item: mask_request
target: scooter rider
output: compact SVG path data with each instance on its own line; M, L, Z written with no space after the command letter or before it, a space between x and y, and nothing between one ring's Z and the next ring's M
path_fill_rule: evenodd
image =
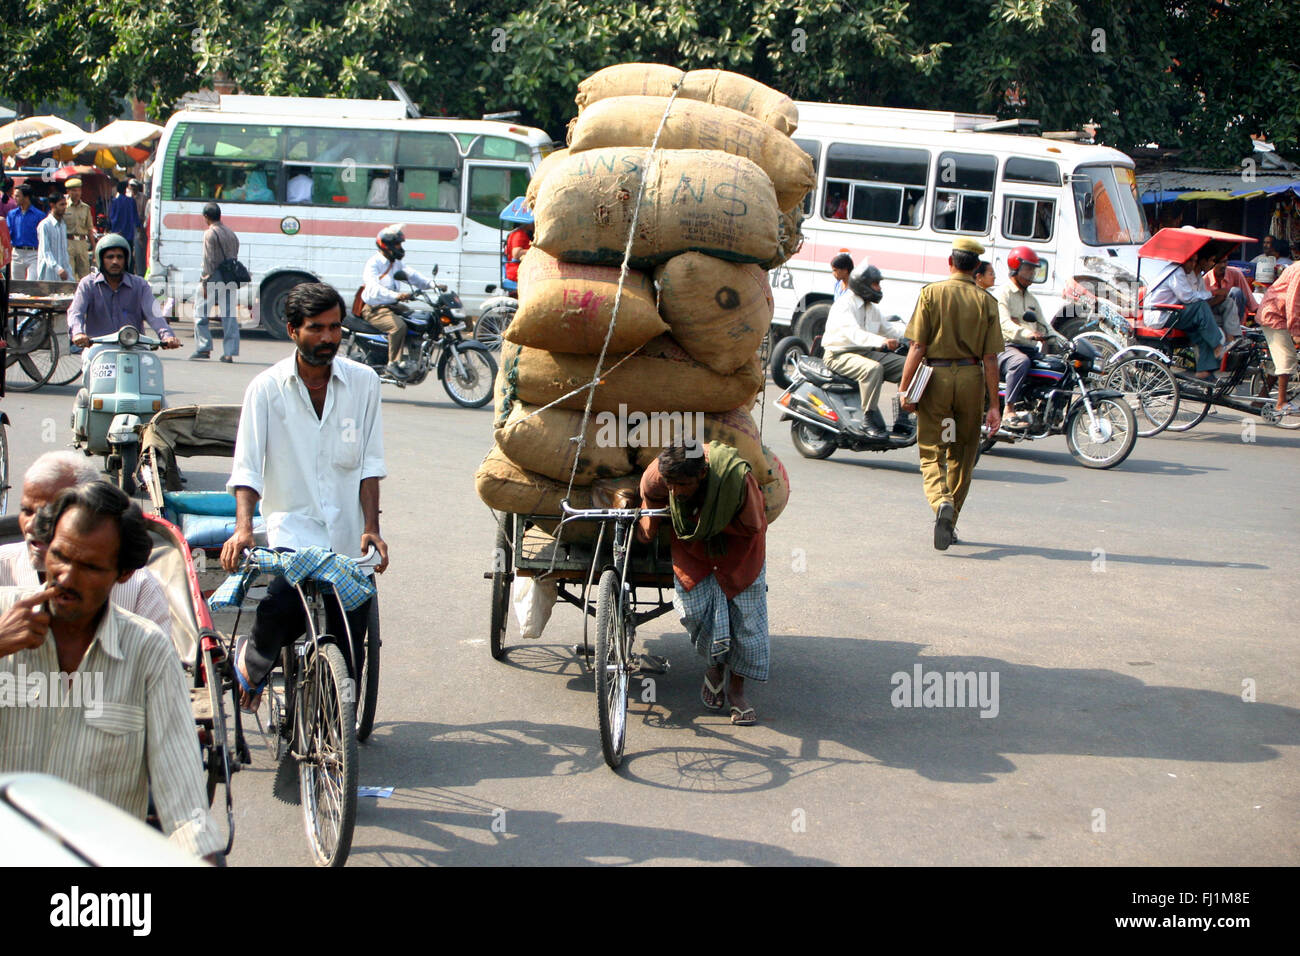
M1006 344L999 356L999 370L1006 387L1006 427L1023 427L1030 420L1027 412L1016 410L1019 397L1031 367L1032 360L1041 355L1041 345L1058 334L1041 321L1042 311L1035 297L1029 290L1040 262L1039 256L1028 246L1018 246L1008 254L1009 279L996 293L1002 334Z
M417 289L428 289L434 287L434 283L413 270L403 268L400 263L404 256L404 237L403 224L388 225L378 233L376 241L379 251L367 261L363 273L362 301L364 305L362 319L388 336L389 352L386 372L394 378L405 379L408 375L400 366L407 329L405 319L391 306L412 299L412 292L398 292L396 273L403 271L407 282Z
M100 272L83 277L79 282L67 314L72 343L82 348L90 348L92 338L111 334L128 325L142 331L146 322L159 334L162 349L180 348L181 343L159 310L148 280L129 273L130 245L122 235L110 233L99 241L95 249L95 259Z
M896 319L885 320L876 305L882 298L880 269L865 263L853 269L848 278L849 291L835 300L830 310L822 340L825 365L837 373L858 380L865 422L862 428L847 426L851 430L876 441L888 437L888 428L878 409L882 381L899 382L906 358L894 352L905 330L905 323ZM905 434L911 430L910 416L899 415L895 430Z

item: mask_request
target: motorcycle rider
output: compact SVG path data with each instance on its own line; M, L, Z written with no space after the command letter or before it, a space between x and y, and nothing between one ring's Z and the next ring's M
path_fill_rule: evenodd
M394 224L385 227L377 234L376 243L379 251L368 260L363 270L362 317L368 323L388 335L389 352L386 372L394 378L405 379L410 376L400 366L407 328L405 320L392 306L412 299L413 293L397 291L397 272L404 272L404 279L417 289L427 289L435 287L433 281L410 269L403 269L400 263L404 256L404 224Z
M884 319L876 305L882 298L880 269L864 262L849 273L848 292L838 297L832 304L822 338L825 365L833 372L858 380L865 423L861 428L845 423L849 431L874 440L888 438L888 428L878 409L879 395L883 381L899 382L905 361L904 356L895 353L906 325L896 318ZM894 429L899 434L909 434L912 427L911 417L900 413Z
M1004 420L1007 428L1024 428L1032 418L1027 411L1019 409L1018 402L1034 358L1040 357L1042 344L1057 335L1041 320L1042 310L1030 289L1041 258L1028 246L1020 246L1013 249L1008 256L1009 278L996 292L1002 334L1006 344L999 357L1000 374L1006 385L1006 416Z
M163 349L179 348L181 343L159 310L148 281L128 272L131 248L123 236L111 232L99 241L95 249L95 258L99 271L81 279L77 286L72 303L68 310L68 324L72 344L89 350L92 338L111 334L128 325L142 331L146 322L158 333ZM83 354L83 361L89 358L88 352Z

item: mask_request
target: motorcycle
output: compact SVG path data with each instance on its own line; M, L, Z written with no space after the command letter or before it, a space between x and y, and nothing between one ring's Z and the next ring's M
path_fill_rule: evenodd
M83 384L75 397L71 423L74 435L74 445L88 455L104 455L105 470L128 495L135 492L134 476L139 459L140 443L137 427L165 406L165 395L162 362L151 353L162 346L159 339L144 336L134 327L126 326L113 333L92 338L83 376Z
M916 443L915 417L902 413L898 398L894 398L892 406L893 424L886 437L873 439L855 430L865 425L858 380L833 372L820 358L804 355L795 361L789 387L773 402L783 421L791 421L791 438L796 450L806 458L826 459L837 449L884 452L910 447ZM906 354L909 344L903 341L895 350L898 354Z
M482 407L491 400L497 367L489 349L479 342L464 338L465 314L460 298L443 284L431 290L417 290L408 283L414 307L399 303L389 307L403 316L407 329L401 360L398 365L406 377L396 377L388 372L388 335L362 319L349 314L344 319L345 333L341 348L346 357L375 369L382 382L403 388L422 383L434 369L450 398L459 406L471 408ZM393 276L399 282L407 281L407 274L400 269ZM431 273L437 275L436 264Z
M1032 417L1024 426L1008 426L1005 422L994 435L982 427L981 455L999 442L1015 444L1065 434L1070 454L1086 468L1111 469L1128 458L1136 442L1139 432L1135 414L1120 390L1090 387L1089 381L1100 369L1100 353L1088 340L1080 338L1070 342L1064 356L1046 355L1033 359L1020 398ZM1006 385L1000 383L999 405L1005 407Z

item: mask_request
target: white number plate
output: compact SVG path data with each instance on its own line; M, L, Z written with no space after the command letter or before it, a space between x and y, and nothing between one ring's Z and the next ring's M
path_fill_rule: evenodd
M116 377L116 365L111 363L104 363L96 366L94 370L93 377L100 379L111 379Z
M444 331L448 333L464 330L466 325L462 322L453 325L447 326Z

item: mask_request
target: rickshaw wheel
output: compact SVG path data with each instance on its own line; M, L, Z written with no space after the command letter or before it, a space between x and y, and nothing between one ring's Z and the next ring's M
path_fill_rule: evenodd
M494 659L501 660L505 653L505 642L508 616L510 584L513 579L513 551L508 533L505 528L505 522L512 520L508 514L496 512L497 528L493 557L492 590L490 624L490 651Z
M615 769L620 766L624 754L629 677L626 645L619 596L619 579L614 569L605 569L599 581L596 609L595 670L599 728L603 755L608 766Z
M378 597L377 592L371 599L361 662L361 671L355 684L360 695L357 704L356 735L358 742L364 742L372 732L376 713L379 684L380 652L381 641Z
M297 742L305 753L298 765L300 790L306 831L314 862L322 867L340 867L345 864L350 851L356 812L358 769L355 724L354 690L348 686L350 676L342 652L333 643L323 643L307 663L308 671L297 684L296 718L298 723Z

